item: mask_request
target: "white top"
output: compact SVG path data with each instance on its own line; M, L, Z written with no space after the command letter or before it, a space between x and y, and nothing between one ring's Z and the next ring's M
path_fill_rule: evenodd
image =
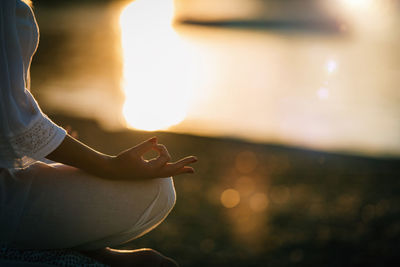
M29 91L29 70L32 57L36 50L39 38L39 33L37 24L32 9L20 0L0 0L0 168L22 168L38 160L42 159L58 147L63 140L66 134L65 130L55 124L42 112L35 99Z

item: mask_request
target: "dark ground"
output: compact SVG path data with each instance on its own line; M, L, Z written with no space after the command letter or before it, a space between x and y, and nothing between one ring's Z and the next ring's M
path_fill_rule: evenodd
M275 145L254 144L232 139L221 139L164 133L151 133L130 131L106 132L92 121L57 115L54 120L64 126L71 125L79 134L81 140L103 152L116 153L155 135L166 145L174 159L191 154L197 155L199 159L194 176L181 176L176 178L177 204L167 219L159 227L133 243L132 248L151 247L175 259L183 266L399 266L400 262L400 159L373 158L327 153ZM229 187L240 192L241 202L233 208L225 208L220 201L221 193ZM267 196L268 203L254 204L252 197L256 194Z

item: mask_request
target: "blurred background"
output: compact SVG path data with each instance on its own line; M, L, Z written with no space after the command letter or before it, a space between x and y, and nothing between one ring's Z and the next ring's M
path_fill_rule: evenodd
M178 177L175 181L178 197L177 205L165 222L152 232L126 246L131 248L152 247L174 258L184 266L397 266L400 262L397 252L400 248L400 56L400 0L140 0L132 1L92 0L60 1L40 0L33 3L41 34L40 44L32 66L32 91L45 111L59 124L71 127L78 132L81 140L106 153L116 153L156 134L166 144L174 158L190 154L198 155L197 173L192 177Z

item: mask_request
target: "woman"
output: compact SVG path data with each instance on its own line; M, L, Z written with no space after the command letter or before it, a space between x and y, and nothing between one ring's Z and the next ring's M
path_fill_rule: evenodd
M173 163L166 148L157 142L157 138L152 138L115 156L107 155L96 151L76 140L53 122L41 111L36 101L29 91L29 70L32 57L36 50L39 36L36 20L27 0L1 0L0 9L0 188L0 244L20 248L43 249L72 248L81 251L105 263L118 263L122 266L137 264L142 259L158 264L172 262L152 250L121 252L108 249L108 247L116 247L145 234L163 221L175 203L175 192L171 176L194 172L193 168L188 165L196 161L196 157L190 156ZM159 156L149 161L143 160L142 155L151 150L157 151ZM46 159L57 163L46 163Z

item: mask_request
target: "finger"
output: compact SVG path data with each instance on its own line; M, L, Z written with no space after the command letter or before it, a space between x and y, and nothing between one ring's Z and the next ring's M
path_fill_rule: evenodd
M157 138L155 137L153 137L141 143L134 148L135 150L140 156L144 154L150 150L154 148L154 147L157 143Z
M167 149L164 145L160 144L158 144L153 148L159 152L159 157L155 160L154 164L158 165L158 167L164 166L165 164L171 160L171 157Z
M160 177L169 177L178 175L183 174L192 174L195 172L193 168L189 166L184 166L183 168L177 169L171 169L165 168L157 175Z
M162 144L158 144L153 148L156 150L161 154L159 155L162 155L170 157L170 155L166 147L164 147L166 146Z
M174 168L178 169L182 168L187 165L190 164L194 163L198 161L197 157L193 156L189 156L187 157L186 157L176 162L171 164Z
M186 165L194 163L197 161L197 158L193 156L189 156L174 163L170 163L165 166L165 170L169 172L173 172L173 173L185 167Z
M193 174L195 172L193 168L188 166L186 166L178 170L173 174L170 176L174 176L187 173Z

